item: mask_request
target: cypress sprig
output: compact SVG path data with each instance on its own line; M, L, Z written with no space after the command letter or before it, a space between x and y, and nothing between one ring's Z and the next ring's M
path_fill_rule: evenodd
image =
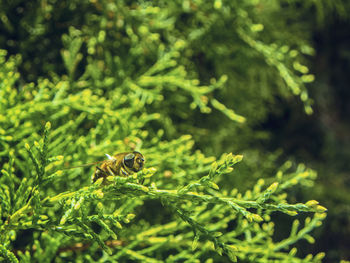
M208 175L206 176L201 177L198 181L190 183L185 186L179 190L177 191L180 193L185 193L189 191L193 188L195 188L201 186L206 186L212 188L216 190L219 190L219 186L212 181L215 177L232 172L233 170L232 166L239 162L243 159L243 155L239 155L233 156L230 152L225 158L225 159L218 164L219 163L215 162L211 165L211 168Z
M36 176L36 180L39 180L39 178L41 175L42 170L38 161L34 156L33 152L32 152L31 148L28 143L25 143L25 147L34 166L37 174Z
M19 262L15 255L10 251L5 248L1 243L0 245L0 255L5 259L9 261L7 262L13 263L17 263Z

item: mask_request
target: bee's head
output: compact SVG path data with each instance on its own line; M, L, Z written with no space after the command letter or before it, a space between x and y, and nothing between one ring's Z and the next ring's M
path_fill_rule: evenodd
M138 152L134 151L135 152L130 153L125 156L123 161L124 161L125 166L134 171L134 172L138 172L139 171L143 168L145 160L142 154Z

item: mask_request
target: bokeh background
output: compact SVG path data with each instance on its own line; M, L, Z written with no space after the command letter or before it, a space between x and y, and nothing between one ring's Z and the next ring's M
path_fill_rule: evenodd
M311 191L300 189L290 193L297 200L316 199L328 208L328 217L323 226L316 231L316 243L312 245L301 242L298 250L316 253L324 250L327 254L325 262L335 262L341 259L350 260L350 121L350 73L350 3L344 0L300 1L296 0L264 1L255 0L243 1L171 1L60 1L50 0L16 1L2 0L0 4L0 48L8 52L7 57L21 55L21 61L18 65L22 83L36 82L44 78L65 78L72 82L79 80L90 65L97 65L101 70L99 80L94 82L95 87L111 88L120 85L126 77L135 78L152 64L158 51L171 49L180 38L184 47L177 60L186 69L188 76L198 78L203 85L207 85L224 75L227 80L223 88L214 91L212 95L247 120L232 122L216 109L210 114L205 114L206 109L189 111L176 105L182 94L175 100L171 91L165 91L163 95L171 111L166 113L176 129L165 130L166 138L171 139L180 134L191 134L196 142L195 147L210 155L218 156L225 152L243 153L248 164L243 169L251 169L253 178L258 178L263 171L267 172L288 160L304 163L318 172L318 178ZM250 37L241 33L250 26ZM119 60L109 61L110 57L118 55ZM101 81L112 78L112 83ZM286 218L280 217L281 226ZM71 44L78 38L78 45ZM278 231L289 231L281 227ZM211 99L204 96L203 101Z

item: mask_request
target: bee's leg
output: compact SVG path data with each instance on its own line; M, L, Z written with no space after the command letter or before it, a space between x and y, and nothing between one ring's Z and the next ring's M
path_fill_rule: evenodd
M109 167L107 167L107 169L110 174L110 175L115 176L116 176L113 172L111 168Z
M121 167L120 170L120 176L124 177L128 177L129 174L127 173L123 167Z
M96 166L96 168L99 172L103 173L103 171L100 167Z
M100 167L96 166L95 168L96 168L94 173L91 178L91 181L94 182L101 177L105 177L105 173Z

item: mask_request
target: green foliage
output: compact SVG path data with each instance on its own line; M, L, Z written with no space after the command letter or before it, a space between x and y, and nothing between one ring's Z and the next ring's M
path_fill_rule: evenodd
M50 262L52 258L58 262L69 260L112 260L117 261L129 259L150 262L166 260L171 261L217 258L211 251L215 251L220 255L225 254L233 261L240 259L265 262L273 259L283 261L298 260L290 246L301 239L315 242L308 232L321 224L326 209L314 202L291 204L287 202L286 190L299 183L306 184L316 178L314 172L301 166L293 173L283 169L269 179L274 182L270 186L261 178L253 188L242 193L232 185L230 191L219 191L219 185L225 183L227 176L234 176L233 166L242 161L242 156L229 154L216 161L211 157L206 157L199 151L193 152L193 140L187 135L168 141L162 140L163 130L154 131L144 129L152 122L160 118L160 113L146 114L141 111L133 96L123 95L123 89L112 89L107 97L97 96L92 89L75 90L65 81L51 82L43 79L36 85L25 85L19 93L15 84L19 74L9 74L15 71L15 64L11 60L3 63L1 76L7 80L0 91L9 99L2 99L1 111L3 132L3 166L1 179L1 229L2 257L17 262L11 249L16 251L22 262ZM147 168L133 176L108 178L110 184L103 186L100 180L93 184L89 183L91 171L86 169L62 170L67 164L84 164L102 156L104 152L113 153L132 149L140 150L147 158ZM278 241L273 240L273 222L271 215L275 210L293 216L301 212L316 213L306 219L303 227L299 227L299 219L294 222L290 236ZM20 243L22 230L33 230L34 243L16 247L13 242ZM320 254L314 257L308 257L308 262L318 262L324 256ZM50 119L54 126L47 122L44 126L41 120ZM194 89L188 96L197 96ZM142 179L146 179L145 185L138 184ZM147 211L146 206L151 206L151 214ZM152 205L160 207L155 211ZM99 255L101 249L106 252ZM229 227L234 222L238 225Z
M294 168L289 161L278 169L273 154L258 158L253 153L244 162L241 155L225 154L218 158L209 157L193 145L197 143L208 152L222 153L226 148L245 149L250 138L265 136L253 130L251 126L265 118L269 111L267 105L276 96L299 95L308 114L313 110L304 84L314 79L303 64L304 55L314 52L300 34L291 38L283 21L272 25L267 18L278 17L282 8L277 0L268 4L257 1L166 1L129 3L125 1L54 1L28 4L22 7L23 16L19 22L11 19L11 11L17 3L6 4L0 13L9 37L18 26L19 37L29 35L21 43L9 42L19 55L8 57L6 51L0 52L0 166L0 259L25 262L124 262L128 261L153 262L215 262L220 261L275 262L320 262L325 253L301 257L293 246L302 238L311 243L315 242L310 232L321 225L326 209L313 200L299 204L289 198L290 189L298 186L311 187L316 177L315 172L300 164ZM133 150L140 151L146 158L146 169L128 177L108 177L106 186L100 179L91 185L92 168L65 169L70 167L103 160L105 153L112 154ZM274 233L275 217L279 212L293 217L305 213L307 217L293 222L289 236L278 239ZM28 56L34 52L33 68ZM298 8L290 4L290 13ZM223 145L227 139L233 140L227 146ZM202 129L200 122L209 123ZM33 51L35 42L40 47Z

